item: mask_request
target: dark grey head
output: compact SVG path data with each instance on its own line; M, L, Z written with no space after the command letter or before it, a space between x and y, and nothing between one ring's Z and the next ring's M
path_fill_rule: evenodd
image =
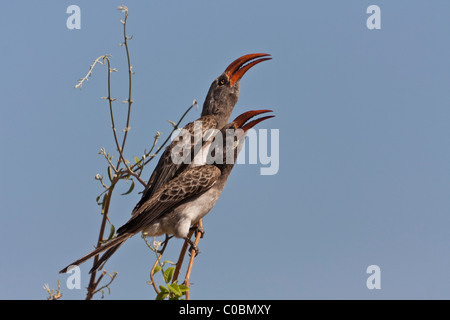
M261 53L263 54L251 54L245 55L237 59L230 64L222 75L215 79L211 85L203 106L202 112L202 116L209 115L214 115L218 123L218 128L221 128L226 125L232 112L234 107L238 101L240 88L240 80L243 76L250 68L259 63L271 59L268 54Z
M252 118L258 115L273 111L263 109L265 110L254 110L243 113L231 122L224 126L217 134L214 139L219 137L218 141L214 141L212 144L214 147L207 162L212 164L215 163L221 170L223 174L228 174L232 169L236 161L238 155L242 148L246 133L250 129L260 122L275 116L272 115L263 117L247 122ZM216 158L216 154L221 156Z

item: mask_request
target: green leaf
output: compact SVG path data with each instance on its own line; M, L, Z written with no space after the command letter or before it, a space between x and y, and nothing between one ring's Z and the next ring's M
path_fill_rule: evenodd
M159 287L161 291L161 292L168 293L170 292L167 288L161 285Z
M134 156L134 160L136 164L137 163L140 161L138 157L136 156Z
M103 200L101 204L102 205L101 212L102 216L104 214L106 201L107 197L107 195L106 193L103 197Z
M109 237L108 238L107 240L109 240L113 238L115 233L115 226L112 224L111 224Z
M169 284L168 287L176 296L181 297L182 295L182 291L180 289L178 284L174 283L173 284Z
M155 300L163 300L170 294L167 292L162 292L162 291L157 295Z
M161 263L164 265L167 263L173 265L177 265L175 263L169 260L166 260Z
M111 182L113 181L113 175L111 166L108 166L108 175Z
M182 285L178 285L181 292L183 292L183 293L190 290L191 289L187 286L180 284Z
M164 273L164 279L166 283L169 283L171 281L174 271L175 268L174 267L170 267L169 269L168 267Z
M131 178L132 183L128 191L124 193L120 194L122 195L126 195L129 194L134 190L135 184L134 180L132 179Z
M154 270L153 274L156 274L158 272L162 269L160 265L157 265Z

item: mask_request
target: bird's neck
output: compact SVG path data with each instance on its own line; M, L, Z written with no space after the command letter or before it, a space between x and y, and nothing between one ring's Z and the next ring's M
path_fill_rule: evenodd
M220 129L225 126L228 122L234 107L234 105L224 105L220 106L212 105L208 105L203 107L203 110L201 116L205 116L210 115L214 116L214 117L217 122L217 128Z
M234 164L227 164L219 166L218 166L222 173L218 180L217 181L214 185L213 188L222 189L225 185L230 174L234 166Z

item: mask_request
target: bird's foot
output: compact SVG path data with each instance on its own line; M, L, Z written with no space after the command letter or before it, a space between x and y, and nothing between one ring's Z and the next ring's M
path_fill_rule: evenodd
M199 232L201 234L200 238L203 238L205 234L205 231L203 227L200 227L198 224L195 226L190 227L190 230L194 230L195 231L195 235L196 237Z
M189 251L191 255L193 250L194 252L195 250L195 258L200 252L198 247L190 238L186 237L187 238L184 238L190 245Z
M162 254L164 252L167 245L170 239L174 237L174 235L169 236L167 233L165 236L165 240L161 243L162 247L161 249L157 251L158 254Z

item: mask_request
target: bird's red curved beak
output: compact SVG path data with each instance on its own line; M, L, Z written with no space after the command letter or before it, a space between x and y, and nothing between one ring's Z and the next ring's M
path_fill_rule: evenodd
M255 54L248 54L241 57L237 59L230 64L225 71L225 75L226 74L230 80L230 85L233 86L236 82L240 80L247 71L255 65L261 62L272 59L269 54L261 53L257 53Z
M274 115L267 116L253 120L247 123L246 122L250 119L260 114L266 113L269 112L274 112L271 110L263 109L261 110L254 110L243 113L233 120L237 128L241 128L245 134L245 132L246 132L257 124L267 119L275 117Z

